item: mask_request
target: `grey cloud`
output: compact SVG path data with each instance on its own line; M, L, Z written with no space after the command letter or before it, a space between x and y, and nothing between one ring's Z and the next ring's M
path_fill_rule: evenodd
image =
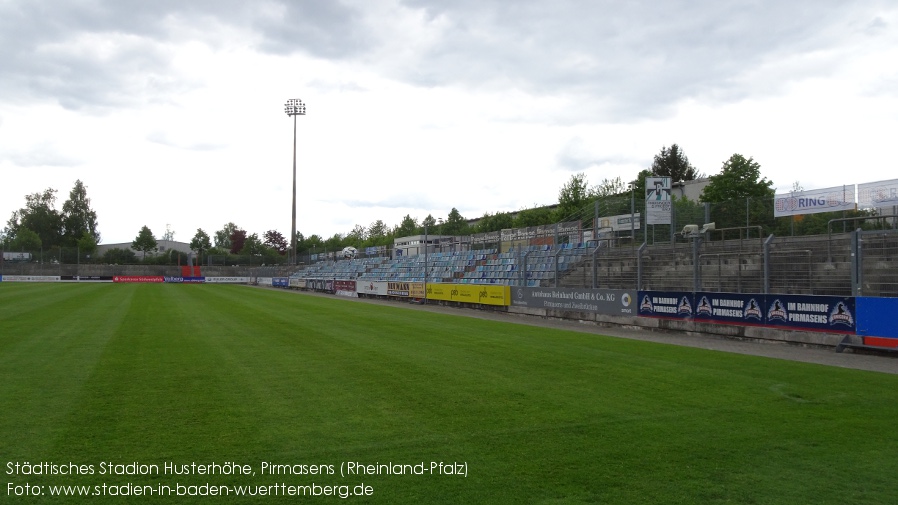
M777 59L781 54L810 52L840 42L832 38L828 28L838 25L845 11L856 7L836 0L789 2L646 2L572 2L444 2L433 0L409 0L406 5L426 11L429 19L440 19L447 28L440 43L428 48L414 67L403 76L424 85L454 82L472 86L525 89L530 92L599 97L602 103L589 106L584 114L599 114L605 119L665 116L673 102L690 96L732 101L746 96L753 89L752 68L762 63Z
M181 83L170 66L170 46L188 40L198 40L214 47L226 44L235 33L256 50L278 55L300 53L333 60L353 60L390 77L421 86L459 86L497 91L516 89L529 93L571 97L575 106L557 112L556 120L569 123L666 117L679 100L696 97L711 103L738 100L755 93L775 93L788 85L789 73L770 80L756 72L763 64L834 48L850 36L846 18L870 20L865 32L878 35L889 28L873 2L844 2L840 0L752 1L721 2L706 0L647 1L576 1L408 0L383 11L363 2L196 0L129 1L113 0L79 3L23 0L0 2L0 66L4 71L0 94L20 100L57 100L67 108L102 108L139 100L165 100L166 93L192 83ZM117 41L110 55L67 53L64 49L85 34ZM396 14L424 14L417 17L426 41L394 29ZM826 72L826 64L806 72ZM391 47L402 47L401 55L390 52Z
M371 44L357 14L351 9L335 2L279 2L259 3L233 0L165 1L110 0L87 3L36 1L0 2L0 66L5 74L0 86L0 95L19 101L56 101L66 108L97 111L135 101L164 101L166 94L192 84L180 82L171 65L170 45L187 40L198 40L215 47L228 41L223 38L236 31L245 33L247 42L255 44L259 51L281 54L300 52L327 58L340 58L362 51ZM101 44L103 54L90 51ZM85 37L92 39L83 47L79 46Z

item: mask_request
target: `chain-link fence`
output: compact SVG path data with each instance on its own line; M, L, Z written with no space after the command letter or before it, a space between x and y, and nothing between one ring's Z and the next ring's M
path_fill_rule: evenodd
M857 268L855 279L857 290L856 295L862 296L898 297L898 242L898 231L892 230L885 231L860 231L855 234L859 268Z

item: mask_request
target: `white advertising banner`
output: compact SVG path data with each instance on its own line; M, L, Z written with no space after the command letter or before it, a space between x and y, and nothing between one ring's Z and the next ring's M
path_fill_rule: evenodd
M208 276L204 278L206 283L232 283L245 284L249 282L249 277L208 277Z
M388 296L388 283L384 281L361 281L357 283L357 293L362 294L376 296Z
M776 195L774 205L774 217L780 217L856 209L855 198L855 185L846 185L845 186L803 191Z
M612 231L629 231L631 228L631 214L626 214L624 215L619 215L603 217L599 217L598 224L599 232L611 230ZM640 229L640 213L636 213L632 216L633 226L636 230Z
M898 179L882 181L872 183L858 184L858 206L861 208L875 208L896 205L898 205Z
M3 281L6 282L58 282L62 279L60 276L42 276L20 275L3 275Z

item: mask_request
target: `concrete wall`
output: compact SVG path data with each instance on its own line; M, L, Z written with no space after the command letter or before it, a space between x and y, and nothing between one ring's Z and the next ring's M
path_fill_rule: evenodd
M813 346L835 347L845 338L845 334L835 334L818 332L792 331L768 328L697 322L689 320L674 320L650 318L637 316L611 316L585 312L572 312L542 309L513 307L508 307L508 313L521 316L538 317L553 319L572 320L599 326L617 326L637 328L644 328L650 331L672 331L718 335L722 337L751 340L761 340Z

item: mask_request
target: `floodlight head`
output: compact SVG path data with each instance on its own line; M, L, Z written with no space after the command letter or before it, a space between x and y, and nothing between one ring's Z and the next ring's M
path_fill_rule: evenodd
M687 236L693 235L698 233L699 227L698 229L698 225L692 224L688 224L690 225L685 225L681 233L682 235Z
M703 233L707 232L712 231L715 229L715 224L714 222L710 222L703 225L701 232Z
M302 115L306 115L305 104L299 99L289 99L285 105L285 113L289 116Z

